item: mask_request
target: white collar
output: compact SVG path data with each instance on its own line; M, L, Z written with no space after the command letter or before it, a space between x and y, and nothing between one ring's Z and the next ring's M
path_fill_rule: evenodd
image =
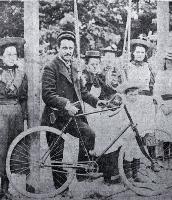
M71 66L71 61L67 62L63 59L62 58L60 55L59 58L65 65L69 70Z

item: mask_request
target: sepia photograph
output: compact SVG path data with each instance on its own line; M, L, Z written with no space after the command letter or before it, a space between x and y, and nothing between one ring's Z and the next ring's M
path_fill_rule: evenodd
M172 37L172 0L13 0L0 0L0 200L142 200L172 200L172 195Z

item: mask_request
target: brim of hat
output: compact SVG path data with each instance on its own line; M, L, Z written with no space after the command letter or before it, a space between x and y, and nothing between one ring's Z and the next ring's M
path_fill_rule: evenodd
M85 55L84 58L101 58L101 56L91 56L87 55L89 56Z
M171 61L172 57L172 47L170 47L166 49L165 59L166 57L166 59L170 59Z
M112 50L104 48L103 48L99 50L102 50L100 51L107 52L112 52L114 53L118 50Z
M4 38L1 38L0 41L0 46L11 45L9 44L19 45L20 46L25 44L25 42L24 38L18 37L8 37Z
M85 56L84 54L85 58L101 58L101 55L99 51L86 51Z
M81 58L85 59L90 58L101 58L101 56L91 56L81 55Z
M57 37L58 42L59 41L63 39L69 39L75 41L76 40L75 35L73 32L69 31L63 31L65 32L61 32Z
M130 42L131 47L138 45L141 45L147 48L147 49L152 48L153 48L153 44L152 43L145 40L139 39L132 39Z
M103 52L107 52L116 53L118 51L114 50L102 50Z
M133 83L135 82L131 83L133 82L129 83L131 82L126 82L122 84L117 87L116 90L118 93L125 93L126 90L132 88L142 89L142 86L137 83Z
M165 56L165 60L166 59L172 60L172 54L170 57L170 55L166 55L168 56Z

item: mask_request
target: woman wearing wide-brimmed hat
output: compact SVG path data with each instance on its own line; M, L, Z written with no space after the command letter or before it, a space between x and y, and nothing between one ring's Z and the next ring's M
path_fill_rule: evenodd
M145 40L139 39L135 39L131 40L131 60L127 67L126 73L126 77L128 81L132 81L137 82L142 85L143 90L139 92L141 96L142 95L147 95L151 96L153 93L154 75L153 75L151 66L148 64L147 59L147 52L152 48L152 44L149 42Z
M163 70L161 70L157 73L155 81L154 94L155 99L157 100L158 106L156 118L156 125L158 129L162 129L171 135L172 138L172 135L172 47L168 47L166 50L166 54L165 54ZM169 141L169 138L165 138L167 137L164 135L160 135L156 137L159 137L164 139L164 141ZM166 146L171 146L170 148L172 154L172 143L171 144L167 143L169 144ZM164 152L167 154L168 154L169 150L169 148L166 149L168 150ZM172 139L171 138L171 143L172 141Z
M26 117L22 110L23 105L26 105L27 97L27 81L26 76L24 72L24 67L21 61L22 59L17 58L22 57L24 44L25 42L23 38L16 38L4 38L0 39L0 50L1 54L0 67L0 175L1 181L0 194L0 198L2 198L8 190L8 180L6 176L5 169L5 162L8 148L13 139L20 133L24 130L24 117ZM24 108L24 113L26 110Z

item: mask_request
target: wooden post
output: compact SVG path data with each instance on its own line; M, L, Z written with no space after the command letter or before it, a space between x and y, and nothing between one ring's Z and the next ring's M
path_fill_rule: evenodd
M169 2L167 1L157 1L157 52L158 56L157 57L159 61L159 62L156 63L161 63L163 57L165 52L165 48L167 47L169 34Z
M29 128L32 127L36 126L40 124L40 89L41 91L40 84L40 80L39 57L39 1L37 0L25 0L24 3L24 37L26 41L25 50L25 58L26 68L28 79L28 105L29 119L28 124ZM36 190L36 191L39 190L39 185L38 183L40 179L39 175L40 171L39 166L35 166L34 163L39 160L40 156L40 137L35 135L31 138L30 153L30 164L31 162L30 169L30 175L27 180L27 184L28 183L33 186Z
M31 127L36 126L40 124L40 79L39 58L39 2L38 0L30 1L32 0L24 1L24 36L26 41L25 50L25 55L26 69L28 77L28 89L29 87L28 96L28 101L29 121L29 127Z

